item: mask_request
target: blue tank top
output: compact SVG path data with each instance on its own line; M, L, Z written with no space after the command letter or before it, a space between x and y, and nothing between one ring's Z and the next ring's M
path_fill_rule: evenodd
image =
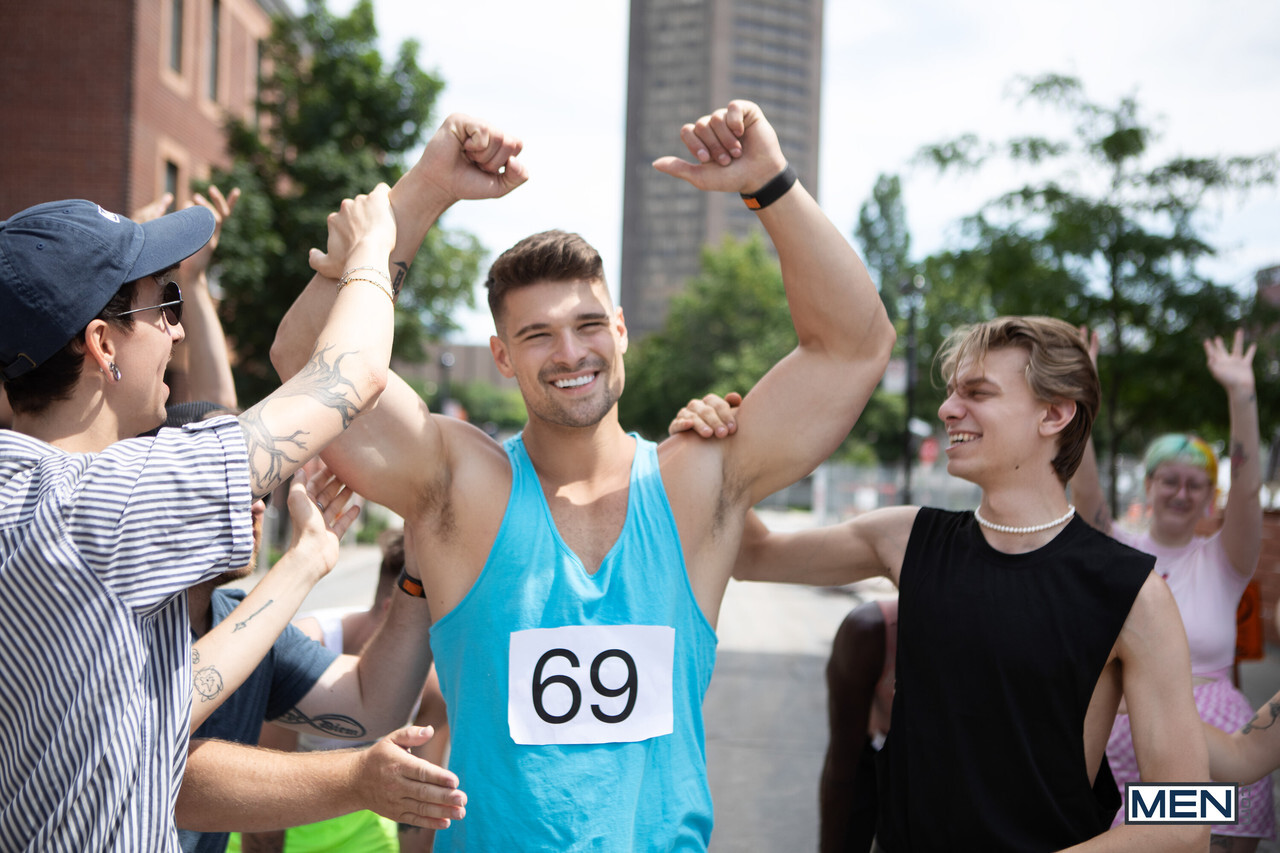
M595 573L589 575L559 534L520 435L505 443L512 470L511 494L500 530L483 570L464 599L433 626L430 637L451 726L451 767L468 797L466 817L437 834L436 850L703 851L712 829L712 805L706 777L702 704L715 662L716 636L693 596L675 523L663 486L654 443L638 438L631 470L626 517L620 536Z

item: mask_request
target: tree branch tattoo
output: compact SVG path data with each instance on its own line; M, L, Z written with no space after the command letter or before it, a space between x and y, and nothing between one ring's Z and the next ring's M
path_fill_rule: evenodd
M268 402L289 397L305 396L337 412L342 421L342 429L346 430L359 412L357 404L360 398L353 383L341 374L340 363L349 353L340 354L330 363L327 357L332 345L318 351L303 369L270 397L247 411L240 418L255 482L255 494L267 494L282 482L286 464L299 464L301 460L290 454L290 450L301 451L304 456L309 449L306 437L310 432L297 429L288 435L275 435L265 424L261 416L263 409ZM266 463L264 468L255 462L259 454L265 455Z
M329 737L352 739L364 739L367 735L367 730L357 719L341 714L323 714L313 718L307 716L296 707L291 709L275 721L287 725L303 725L313 728Z
M1280 715L1280 702L1274 701L1268 702L1268 710L1271 715L1270 720L1264 725L1256 724L1259 719L1259 714L1255 714L1253 718L1241 728L1241 734L1247 734L1255 730L1266 730L1273 726Z

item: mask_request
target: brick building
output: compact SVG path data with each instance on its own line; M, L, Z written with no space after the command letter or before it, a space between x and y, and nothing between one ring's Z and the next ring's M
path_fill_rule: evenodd
M5 154L0 159L0 218L42 201L72 197L88 198L125 214L171 190L180 206L189 198L191 180L207 177L211 166L227 164L223 131L225 115L252 116L257 87L261 41L270 34L270 16L288 12L282 0L44 0L7 3L0 17L0 132Z

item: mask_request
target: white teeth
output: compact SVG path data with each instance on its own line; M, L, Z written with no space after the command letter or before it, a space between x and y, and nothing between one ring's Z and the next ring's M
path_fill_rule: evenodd
M951 445L969 442L976 439L976 436L969 434L954 434L949 437Z
M589 383L594 379L594 374L589 374L573 379L556 380L554 383L558 388L566 388L579 387Z

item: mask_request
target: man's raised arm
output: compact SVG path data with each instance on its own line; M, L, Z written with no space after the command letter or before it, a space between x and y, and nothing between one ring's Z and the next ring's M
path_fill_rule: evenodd
M266 495L347 428L358 415L372 407L386 385L393 332L393 316L387 259L396 237L395 221L388 200L389 187L382 183L369 194L343 201L340 212L329 217L329 246L342 246L340 261L352 272L350 286L340 287L329 281L333 310L305 352L305 369L238 418L248 447L251 489L256 496Z
M499 198L528 179L518 155L523 148L520 140L477 118L456 114L449 116L432 137L418 163L397 182L389 195L397 226L397 241L389 259L393 288L397 294L428 230L456 200ZM402 464L405 459L439 459L440 433L416 393L393 373L375 411L353 424L354 435L326 452L326 461L353 489L372 500L391 507L404 506L400 499L413 487L401 480L415 467ZM312 251L311 263L317 274L282 319L271 352L272 363L285 381L301 370L334 306L334 278L343 273L341 253Z
M740 192L758 215L777 251L799 345L757 384L743 401L736 440L725 443L726 475L745 487L744 497L750 504L807 474L839 445L852 427L883 374L896 336L877 292L858 255L788 169L775 133L758 107L749 101L735 101L681 130L683 140L698 162L689 163L672 156L658 159L654 167L706 191Z

